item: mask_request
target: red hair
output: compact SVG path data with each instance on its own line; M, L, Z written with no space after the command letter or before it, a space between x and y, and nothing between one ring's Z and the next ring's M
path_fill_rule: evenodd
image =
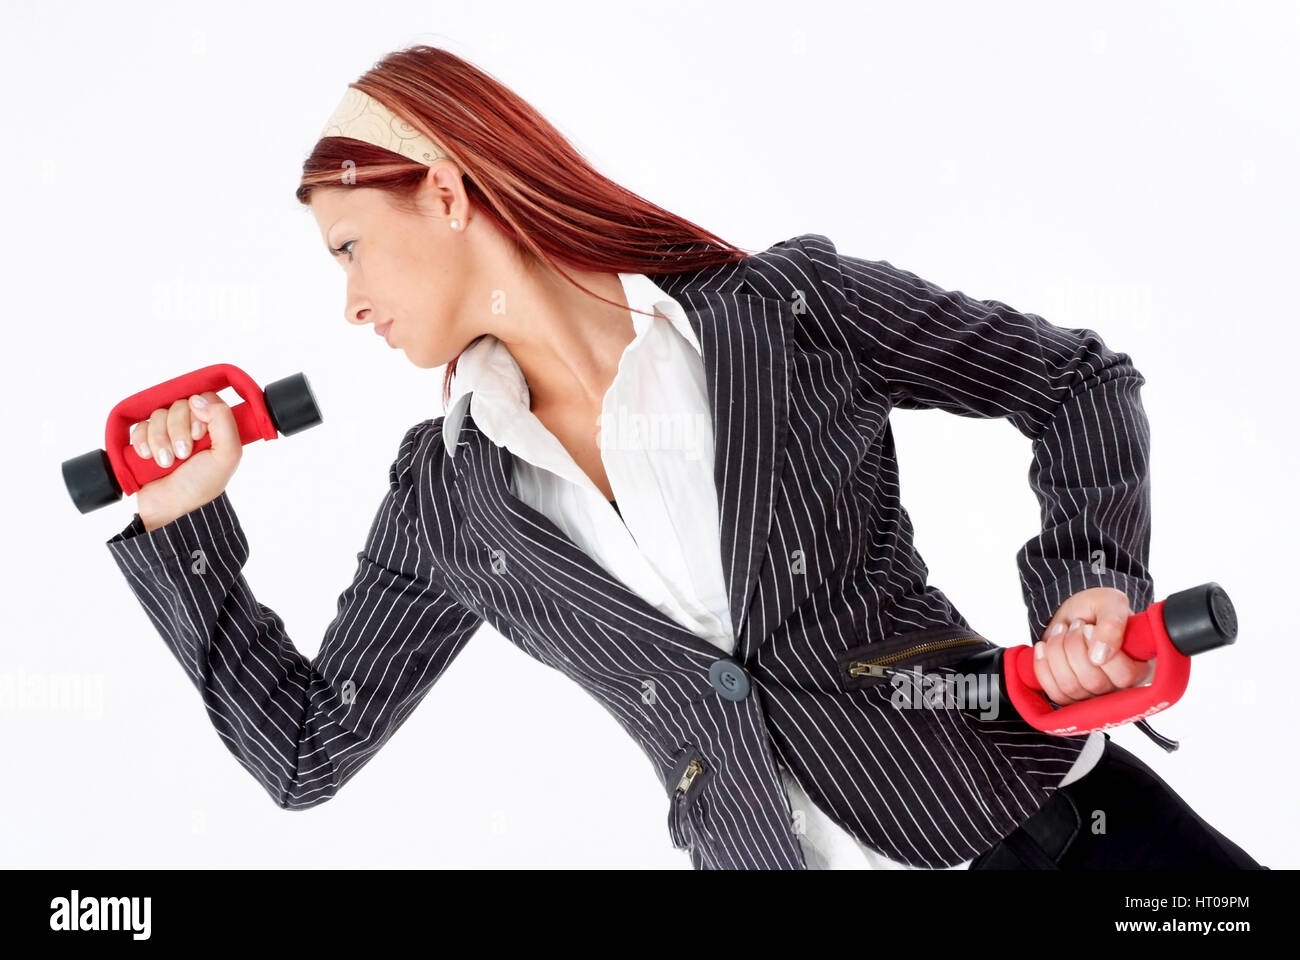
M442 49L419 44L387 55L351 85L371 95L435 142L462 171L466 192L476 208L512 240L521 256L540 259L593 298L618 306L577 283L557 266L557 261L585 270L653 274L676 274L737 262L752 254L640 197L603 176L533 107L485 71ZM352 138L321 138L305 162L296 198L310 205L313 187L351 184L388 191L396 205L409 208L429 168L423 163ZM448 363L442 390L446 405L459 354Z

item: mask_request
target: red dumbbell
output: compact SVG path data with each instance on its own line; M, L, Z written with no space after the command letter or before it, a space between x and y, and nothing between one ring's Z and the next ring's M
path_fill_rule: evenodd
M228 364L216 364L173 378L120 401L109 414L105 435L105 447L62 462L63 480L74 503L83 514L120 500L122 496L136 493L144 484L170 473L188 459L163 468L153 459L142 459L129 444L129 428L150 416L153 411L193 394L233 388L243 401L231 408L242 444L291 435L323 422L308 381L301 372L271 383L262 389L238 367ZM193 454L211 447L210 434L193 443Z
M1190 677L1190 657L1234 643L1239 627L1235 609L1225 590L1215 582L1208 582L1173 594L1128 617L1121 650L1135 660L1156 661L1155 674L1150 684L1126 688L1058 707L1048 699L1034 671L1032 648L1028 645L989 648L953 666L956 674L983 674L998 686L999 712L1008 709L1042 732L1070 736L1140 721L1169 707L1184 694Z

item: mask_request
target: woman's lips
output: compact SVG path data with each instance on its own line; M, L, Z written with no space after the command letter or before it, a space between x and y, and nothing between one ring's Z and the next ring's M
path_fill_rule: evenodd
M388 334L393 322L391 319L388 323L375 327L375 333L383 337L391 345L391 341L388 340Z

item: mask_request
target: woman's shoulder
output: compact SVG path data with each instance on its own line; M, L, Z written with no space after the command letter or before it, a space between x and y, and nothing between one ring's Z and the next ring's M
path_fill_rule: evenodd
M410 485L426 489L434 479L445 477L448 467L443 430L444 416L439 416L421 421L407 428L400 441L396 456L390 468L390 480L394 486Z
M794 252L806 254L814 252L827 252L834 253L836 249L834 243L824 234L808 232L796 235L787 239L774 243L759 255L778 255L783 253Z
M777 289L785 292L790 286L799 287L811 283L818 287L835 286L841 282L841 270L839 254L834 243L824 234L810 232L800 234L774 243L764 250L749 257L749 272L763 282L755 285L757 289Z
M416 524L430 551L430 561L440 567L442 544L451 542L462 519L456 487L456 469L446 451L443 433L443 416L422 420L409 427L403 435L389 471L389 480L392 496L398 500L410 520Z

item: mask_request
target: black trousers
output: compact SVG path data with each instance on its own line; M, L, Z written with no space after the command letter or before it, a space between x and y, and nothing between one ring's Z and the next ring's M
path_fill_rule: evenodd
M1078 780L1057 789L1045 804L1018 828L972 861L968 869L1155 870L1204 869L1267 869L1200 817L1173 789L1135 755L1116 744L1107 733L1104 749L1094 768Z

